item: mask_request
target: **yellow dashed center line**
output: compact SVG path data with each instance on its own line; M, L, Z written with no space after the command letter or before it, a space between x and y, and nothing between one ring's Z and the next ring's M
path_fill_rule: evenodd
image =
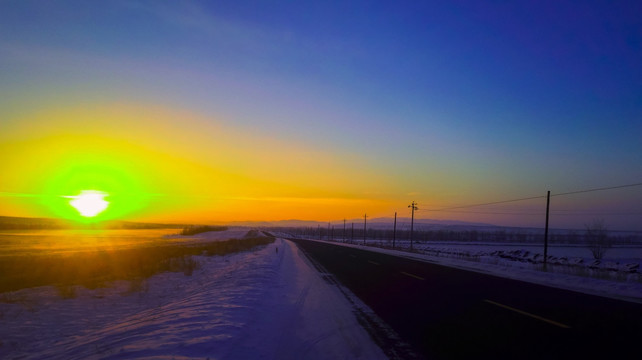
M502 304L487 299L483 300L486 302L505 309L524 315L556 326L563 328L570 328L570 326L561 323L533 314Z
M419 276L415 275L405 272L402 271L401 273L407 276L420 280L425 280L425 279Z

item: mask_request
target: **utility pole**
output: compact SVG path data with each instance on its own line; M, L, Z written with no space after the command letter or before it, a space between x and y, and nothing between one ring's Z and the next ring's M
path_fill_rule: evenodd
M346 242L346 219L344 217L343 221L344 223L343 236L343 241Z
M410 238L410 249L412 252L413 248L413 238L414 218L414 214L415 210L418 210L417 205L415 201L413 201L411 205L407 206L412 209L411 223Z
M395 212L394 218L393 235L393 249L395 248L396 234L396 230L397 216L397 212Z
M320 224L318 224L318 230L319 240L321 240L321 235Z
M355 242L354 241L354 222L352 222L351 225L352 225L351 236L351 243Z
M328 228L327 235L326 235L329 241L330 239L330 221L328 224Z
M368 214L363 214L363 245L367 244L366 243L366 219L368 218Z
M549 190L547 193L546 218L545 224L544 243L544 269L546 269L547 261L548 238L549 218L550 193L550 191Z
M332 225L331 230L331 238L334 242L334 225Z

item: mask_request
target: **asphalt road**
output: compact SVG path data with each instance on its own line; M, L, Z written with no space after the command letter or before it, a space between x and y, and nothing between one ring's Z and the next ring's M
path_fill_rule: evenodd
M558 359L639 358L642 353L642 304L628 302L533 284L394 256L313 241L292 239L307 255L331 273L365 303L419 353L429 359Z

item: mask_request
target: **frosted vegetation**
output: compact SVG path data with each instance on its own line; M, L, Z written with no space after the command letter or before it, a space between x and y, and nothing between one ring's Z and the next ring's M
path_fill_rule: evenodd
M224 226L220 226L194 225L190 225L184 227L180 234L181 235L189 236L198 234L203 233L217 231L224 231L228 230L228 227Z
M176 243L158 241L99 248L88 249L81 251L52 252L48 251L32 252L25 254L18 251L5 250L0 263L0 292L12 291L32 287L50 285L55 286L62 296L74 297L74 286L79 285L91 289L108 286L110 282L118 280L129 280L135 284L155 274L166 272L181 272L188 276L201 266L192 256L197 255L211 256L228 254L248 250L261 245L267 245L275 240L270 237L262 236L254 230L241 238L232 238L221 240ZM194 228L192 233L203 233L203 228ZM215 228L220 232L226 229Z

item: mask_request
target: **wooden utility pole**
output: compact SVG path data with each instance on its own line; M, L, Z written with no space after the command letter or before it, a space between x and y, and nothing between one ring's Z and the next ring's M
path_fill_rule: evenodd
M367 219L366 221L367 217L367 214L364 214L364 239L363 237L364 241L364 245L366 245L366 233L367 235L366 229Z
M548 191L547 194L546 216L545 226L544 241L544 267L546 267L547 261L548 240L549 219L550 194L550 191Z
M344 217L343 223L344 221L343 237L344 242L346 242L346 220Z
M393 234L393 249L395 248L396 234L396 229L397 217L397 213L396 211L394 217Z
M415 201L413 201L408 207L412 209L411 221L410 240L410 249L412 252L413 248L413 239L414 219L414 214L415 210L418 210L417 205Z

